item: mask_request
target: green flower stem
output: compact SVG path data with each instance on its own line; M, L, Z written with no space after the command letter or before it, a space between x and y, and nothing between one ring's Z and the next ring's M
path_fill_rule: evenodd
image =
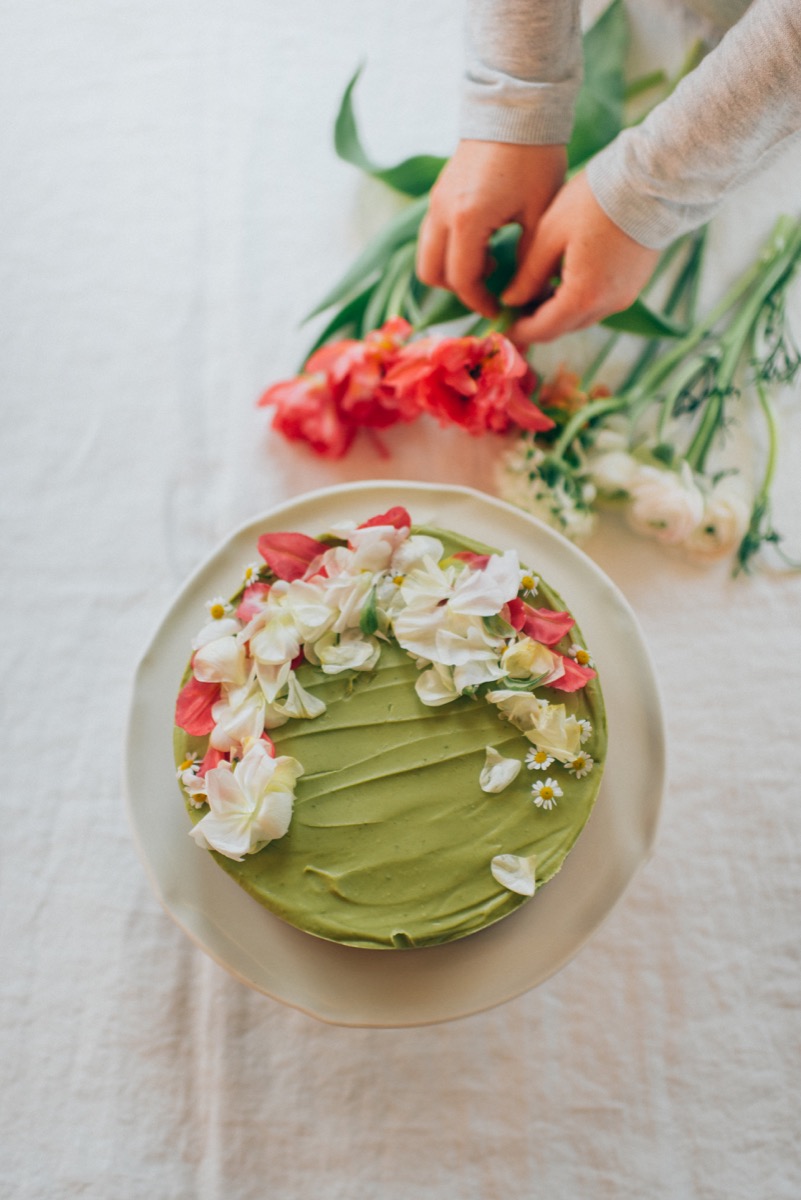
M754 508L763 507L768 499L775 472L778 455L778 425L774 407L769 398L762 379L756 378L756 390L759 403L765 417L768 433L768 451L766 464L762 482L754 502Z
M623 394L600 398L587 404L572 416L564 428L549 454L549 458L553 461L559 462L563 460L565 452L579 432L588 424L598 417L627 408L627 399Z

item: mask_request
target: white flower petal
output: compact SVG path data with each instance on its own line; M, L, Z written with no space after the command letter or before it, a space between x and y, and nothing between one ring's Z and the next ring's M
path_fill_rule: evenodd
M249 674L249 665L244 648L235 636L225 636L205 643L195 654L193 660L193 671L196 678L201 681L206 682L231 684L237 687L245 683Z
M428 706L439 706L450 702L459 697L460 692L455 686L451 669L435 663L428 669L421 672L415 683L415 690L422 703Z
M509 854L495 856L491 862L491 872L496 881L509 890L518 894L529 896L533 896L535 891L535 876L536 856L523 857Z
M485 764L481 771L479 780L481 788L484 792L494 794L503 791L517 776L521 770L522 764L520 760L503 757L494 747L488 746L485 752Z
M454 612L477 616L488 616L498 614L503 606L516 596L519 589L520 565L516 550L508 550L502 555L492 554L483 569L470 569L463 571L456 583L453 595L449 603Z

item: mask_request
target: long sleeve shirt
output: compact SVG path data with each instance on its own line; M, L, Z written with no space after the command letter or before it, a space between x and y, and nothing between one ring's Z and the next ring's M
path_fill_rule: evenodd
M756 0L703 61L641 124L624 131L588 164L587 179L600 206L621 229L643 245L660 249L679 235L708 221L728 194L786 146L801 143L801 2L797 0ZM581 40L577 0L468 0L468 51L461 134L465 138L534 144L567 142L572 125L574 100L581 82Z

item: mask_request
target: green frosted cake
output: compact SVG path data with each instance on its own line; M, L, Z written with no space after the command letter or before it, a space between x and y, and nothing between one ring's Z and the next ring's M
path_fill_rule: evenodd
M198 635L176 707L175 759L196 842L262 905L309 934L352 946L389 949L438 944L470 934L512 912L558 871L590 815L600 784L607 742L602 692L589 654L560 597L519 562L516 550L495 551L453 532L413 526L406 510L397 508L363 523L332 528L317 538L295 533L264 534L258 541L260 560L247 566L243 584L231 601L210 600L208 619Z

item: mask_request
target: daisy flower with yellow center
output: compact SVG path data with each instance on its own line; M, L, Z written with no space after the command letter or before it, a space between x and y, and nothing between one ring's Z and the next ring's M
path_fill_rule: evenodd
M542 808L549 810L555 807L558 799L563 795L562 789L554 779L550 778L546 778L545 780L536 782L532 787L532 798L535 805Z
M533 594L537 591L540 581L538 577L532 573L524 569L521 573L519 584L519 590L527 594Z
M243 574L243 580L246 587L258 580L261 563L256 562L252 562L245 567Z
M233 611L232 605L223 598L218 596L208 601L206 605L209 616L214 620L221 620Z
M553 757L549 755L546 751L538 748L532 748L526 755L525 760L526 764L530 769L543 770L547 769L554 762Z
M569 655L580 665L586 667L593 667L594 665L591 655L587 649L575 643L569 648Z
M588 741L592 735L593 731L591 722L585 718L577 719L577 723L580 728L580 741L582 745Z
M579 779L585 776L593 769L594 761L590 755L585 752L580 751L571 761L565 764L566 768L575 778Z

